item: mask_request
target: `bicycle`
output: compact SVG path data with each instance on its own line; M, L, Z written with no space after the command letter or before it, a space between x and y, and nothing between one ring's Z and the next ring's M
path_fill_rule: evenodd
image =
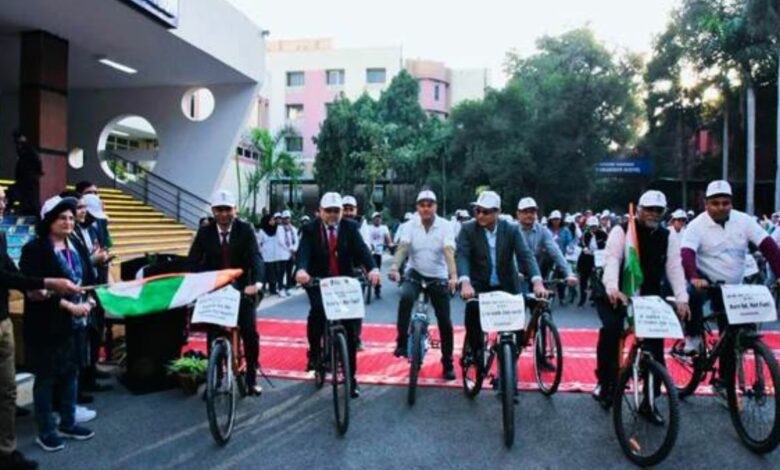
M416 394L419 372L429 345L434 349L439 348L439 342L430 340L428 329L430 322L429 311L430 301L427 289L432 286L447 288L447 281L430 281L407 278L402 281L417 284L420 288L420 293L416 302L414 311L412 315L408 332L407 355L409 359L410 367L407 401L410 406L414 406L416 399Z
M231 326L219 326L216 336L211 343L206 376L206 406L210 432L216 442L220 445L225 445L230 440L235 422L236 400L236 392L242 398L246 397L249 392L246 380L246 364L244 358L243 344L238 328L235 324ZM259 302L259 296L247 296L240 293L239 302L252 301L255 307Z
M563 366L563 356L562 343L558 329L552 318L551 306L555 295L552 289L548 299L537 298L532 294L525 295L525 302L531 314L530 320L520 341L521 349L533 344L534 373L540 392L546 396L551 396L558 390L562 378ZM549 288L566 281L555 280L546 282L544 287Z
M328 281L328 285L339 283L344 280L355 281L354 288L358 290L357 295L363 296L359 283L356 279L347 277L337 277L335 278L321 279L315 278L308 284L306 288L320 288L323 293L323 304L325 308L326 322L326 332L321 339L320 355L316 360L315 373L315 387L319 389L323 388L326 378L326 373L330 374L336 425L339 434L343 435L348 431L350 415L349 403L352 392L352 374L347 343L347 330L342 322L348 318L342 315L338 317L330 311L328 303L324 302L323 282Z
M622 360L619 367L618 380L613 397L613 423L620 446L624 453L631 461L640 466L651 466L663 461L671 451L675 444L679 428L679 401L676 389L665 366L655 360L651 352L645 349L645 340L651 338L637 338L632 323L635 319L634 310L635 297L627 307L627 322L619 344L619 356ZM665 412L661 423L651 422L646 415L655 411L659 413ZM662 430L660 438L645 436L655 430ZM625 352L626 341L633 336L633 340L627 354Z
M496 377L491 372L494 359L498 358L498 387L502 402L502 421L505 446L510 449L514 442L515 426L514 410L517 379L517 362L519 351L516 345L516 331L522 328L524 314L520 314L515 324L521 327L504 330L493 330L486 327L483 321L483 342L484 346L481 350L472 352L468 340L464 340L463 352L461 360L464 393L472 400L480 393L485 378L490 375L495 384ZM479 302L478 298L467 299L466 303ZM483 315L483 308L480 308L480 315ZM491 340L491 333L495 333Z
M702 348L691 356L684 351L684 340L677 341L671 346L670 354L679 372L676 386L680 397L684 398L694 393L709 373L711 384L716 385L721 380L727 391L727 402L732 422L739 437L751 451L761 454L770 452L776 448L780 442L780 397L777 392L780 381L780 369L772 351L763 341L759 330L755 323L731 324L725 311L713 311L703 319L704 333ZM718 359L726 354L734 354L734 368L724 368ZM722 295L722 281L708 288L708 296ZM714 320L718 322L723 332L717 340L710 323ZM754 423L759 429L750 429ZM720 379L716 377L720 371Z

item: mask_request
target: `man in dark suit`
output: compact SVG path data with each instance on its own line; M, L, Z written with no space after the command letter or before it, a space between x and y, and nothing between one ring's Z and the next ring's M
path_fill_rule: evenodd
M235 287L243 293L238 318L238 326L244 346L246 362L246 380L250 394L258 395L263 391L255 379L259 356L259 337L256 326L255 303L247 297L254 297L259 293L255 283L260 282L263 274L261 260L253 228L249 224L238 219L236 212L236 200L230 192L222 190L217 192L212 199L211 205L215 223L199 229L191 247L188 258L192 271L208 271L226 269L243 269L243 275L235 281ZM209 335L209 346L211 343L211 335Z
M456 258L462 298L468 299L484 292L503 291L513 294L519 294L521 289L517 266L522 264L524 273L532 280L534 294L541 297L547 297L538 265L533 253L528 246L517 225L504 220L499 219L501 200L499 195L492 191L485 191L480 196L475 205L476 220L470 221L463 225L456 242ZM469 302L466 307L465 317L466 335L471 351L482 350L483 334L480 321L478 302Z
M363 239L355 222L342 217L342 197L337 193L326 193L321 199L319 216L303 227L298 252L296 271L296 282L305 286L310 283L312 277L323 278L338 276L352 276L356 267L361 265L368 273L369 280L374 287L379 284L380 276L371 254ZM307 323L307 333L309 344L309 358L307 370L314 369L316 360L320 352L320 341L325 331L326 319L319 288L306 288L311 306ZM342 322L347 330L347 341L352 377L352 397L357 398L360 392L358 384L355 380L356 360L357 330L360 320L347 320Z

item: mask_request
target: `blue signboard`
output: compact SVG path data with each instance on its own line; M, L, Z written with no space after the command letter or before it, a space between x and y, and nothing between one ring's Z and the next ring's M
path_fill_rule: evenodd
M620 158L607 160L600 162L595 165L595 172L605 176L628 176L632 175L639 176L645 176L653 173L653 162L648 158L629 158L623 159Z

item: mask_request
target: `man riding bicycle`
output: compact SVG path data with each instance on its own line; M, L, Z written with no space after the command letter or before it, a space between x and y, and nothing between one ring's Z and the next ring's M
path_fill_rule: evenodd
M705 211L691 221L688 225L682 238L681 247L681 254L686 277L691 284L691 318L686 327L686 342L684 352L688 354L696 354L702 348L703 318L703 304L707 301L709 285L714 282L723 282L727 284L741 284L744 276L745 262L749 243L756 245L767 260L776 276L780 271L780 250L774 241L752 216L732 209L732 190L730 184L723 180L715 180L708 185L705 196ZM722 299L719 295L712 298L714 311L723 311ZM726 354L721 357L723 369L733 364L733 355ZM714 380L712 385L721 396L724 389L719 380ZM719 320L719 327L726 325Z
M370 252L363 240L356 222L342 217L342 198L337 192L325 193L321 200L319 216L303 227L298 253L296 279L299 284L307 286L313 277L323 278L354 275L354 266L362 266L368 273L369 282L375 286L380 282L380 276ZM320 355L321 339L325 331L326 319L321 294L319 288L306 288L310 303L310 310L307 322L307 332L309 347L307 370L313 370ZM342 322L347 332L347 342L352 384L352 398L357 398L361 392L355 379L356 366L357 330L360 320L345 320Z
M501 201L500 196L492 191L484 191L474 204L476 220L470 221L464 224L456 242L456 253L457 269L461 286L461 296L465 299L470 299L483 292L500 291L516 294L521 292L517 266L524 266L524 272L531 279L534 294L539 297L546 297L548 293L544 286L538 265L533 254L517 226L504 220L499 220ZM483 348L483 331L481 327L478 302L467 303L465 315L466 337L472 353Z
M597 344L597 385L592 395L605 409L611 405L615 385L618 379L619 347L620 339L623 333L628 297L624 292L634 290L631 286L621 290L624 283L625 254L627 241L628 223L614 226L607 238L603 279L606 296L596 293L599 289L594 285L594 294L597 310L602 323ZM685 318L689 316L688 295L677 240L669 236L669 230L660 226L667 204L665 195L659 191L651 190L644 193L640 198L635 219L635 226L641 272L641 283L635 291L637 295L648 296L662 296L662 282L665 274L675 295L678 316ZM644 402L638 411L652 422L663 423L663 418L653 404ZM660 364L664 365L663 340L647 340L647 347Z
M441 337L441 343L443 375L446 380L455 380L455 373L453 363L453 330L450 314L450 303L449 292L457 288L457 270L454 257L455 245L452 227L449 221L437 215L437 203L436 196L431 190L423 190L417 197L417 212L419 217L412 219L401 237L389 273L389 278L396 282L400 280L399 268L408 256L409 260L404 276L408 279L401 284L401 297L398 308L396 357L406 356L409 324L413 305L420 293L421 286L416 281L428 281L428 293L434 308ZM444 288L441 281L448 283L449 290Z

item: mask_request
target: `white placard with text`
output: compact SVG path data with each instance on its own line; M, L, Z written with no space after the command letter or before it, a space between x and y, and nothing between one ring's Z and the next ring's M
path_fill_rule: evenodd
M360 282L354 278L341 276L322 279L320 282L320 289L326 318L331 321L364 318L365 314L365 307L363 297L363 291Z
M223 288L202 296L197 299L194 310L191 323L202 323L218 325L228 327L236 327L238 316L241 298L240 292L229 285Z
M754 257L750 254L746 254L745 261L745 267L743 277L749 277L759 273L759 268L757 263Z
M604 250L598 250L594 252L594 266L598 268L601 268L605 266L606 260L606 251Z
M722 285L723 302L730 325L769 322L777 320L777 313L775 303L772 294L766 286L760 285Z
M501 291L496 291L492 292L479 294L480 323L484 332L500 332L522 330L525 325L525 309L524 298L518 295L514 295Z
M579 246L575 245L570 245L566 250L565 259L570 262L577 262L582 250Z
M668 303L658 296L638 296L631 299L631 305L633 309L634 331L635 336L639 338L669 338L680 339L684 337L680 322L672 307Z

